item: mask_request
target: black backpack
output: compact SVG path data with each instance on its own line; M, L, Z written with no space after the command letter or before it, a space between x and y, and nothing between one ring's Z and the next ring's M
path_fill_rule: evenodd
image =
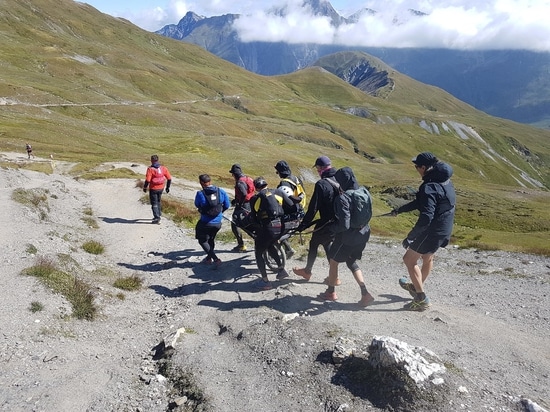
M217 192L208 194L203 190L203 193L209 205L205 207L201 210L201 214L202 213L209 216L214 217L218 216L223 210L223 206L220 197L220 191L218 187L216 191Z
M284 215L284 211L282 205L282 200L278 195L273 194L270 190L265 192L261 192L259 195L261 201L260 208L260 212L264 212L260 214L261 219L266 217L271 220L275 219L280 218Z

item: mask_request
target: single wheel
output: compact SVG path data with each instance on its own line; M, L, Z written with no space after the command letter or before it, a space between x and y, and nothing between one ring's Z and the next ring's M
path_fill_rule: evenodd
M271 271L276 272L278 271L278 266L273 257L271 257L267 250L263 255L265 261L267 266ZM285 268L286 260L286 255L284 249L284 247L278 242L275 243L275 248L277 251L277 253L281 262L281 266Z

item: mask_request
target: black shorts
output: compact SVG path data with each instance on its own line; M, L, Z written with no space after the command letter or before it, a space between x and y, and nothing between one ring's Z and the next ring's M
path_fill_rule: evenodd
M354 245L346 245L343 243L338 241L338 236L330 247L328 254L328 258L334 260L339 263L346 262L350 260L360 260L367 244L368 238L369 237L365 238L365 242L358 243Z
M446 247L449 242L448 236L444 235L431 235L427 234L420 237L414 240L409 246L410 249L420 254L433 254L441 247Z

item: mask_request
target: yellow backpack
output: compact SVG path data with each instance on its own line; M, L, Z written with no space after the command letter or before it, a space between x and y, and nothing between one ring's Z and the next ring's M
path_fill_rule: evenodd
M302 184L300 180L296 177L295 176L296 181L291 180L293 179L288 178L284 178L280 181L283 182L288 182L293 190L293 196L297 197L301 197L300 205L304 210L306 207L306 194Z

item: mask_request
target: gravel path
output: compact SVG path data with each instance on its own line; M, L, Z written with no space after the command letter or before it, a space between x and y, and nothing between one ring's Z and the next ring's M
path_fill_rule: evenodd
M374 239L367 245L362 262L368 289L377 299L366 309L358 309L359 289L343 265L337 303L317 302L314 297L325 289L321 282L329 270L324 258L317 259L313 277L308 283L294 276L277 283L277 289L254 293L249 285L258 277L252 252L241 254L229 252L234 244L219 244L223 265L218 271L198 263L203 256L191 230L182 228L165 218L160 225L150 225L150 206L139 201L143 194L131 179L75 180L64 173L73 165L57 162L51 175L14 168L0 168L1 237L0 316L0 411L139 411L192 410L225 411L355 411L391 409L351 383L343 371L330 361L330 354L338 337L347 337L367 346L374 335L390 336L437 353L448 368L449 397L435 411L522 411L527 398L542 408L550 409L550 258L493 251L462 250L452 246L439 252L426 290L433 302L432 309L419 314L401 310L410 297L396 283L406 271L401 261L403 250L397 242ZM99 315L95 321L74 320L69 302L45 288L37 279L21 275L22 270L35 264L38 256L71 263L75 275L93 285ZM11 200L14 189L46 190L49 210L41 212ZM169 363L154 359L154 346L181 327L187 329ZM116 276L141 276L144 286L139 292L124 292L124 300L116 296L122 292L112 286ZM175 177L171 197L192 199L198 184ZM89 239L105 244L105 253L98 256L85 253L80 246ZM28 161L23 154L3 153L0 158L15 165ZM302 266L306 247L297 245L299 252L286 266ZM85 209L91 209L99 228L90 228L83 219ZM105 167L129 167L141 177L146 165L110 164ZM29 310L32 302L40 302L45 309L34 313Z

